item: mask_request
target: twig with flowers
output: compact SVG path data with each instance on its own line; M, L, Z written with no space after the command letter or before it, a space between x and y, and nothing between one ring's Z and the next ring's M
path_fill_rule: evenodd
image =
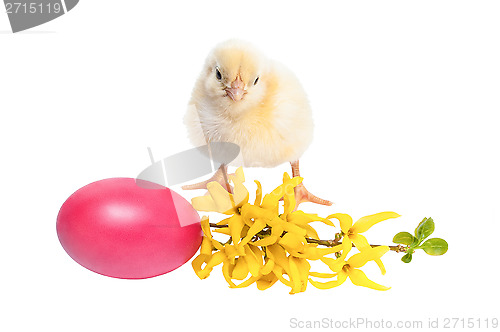
M284 172L283 183L270 193L263 196L261 183L256 180L257 187L254 204L249 203L249 192L243 184L245 180L243 169L239 168L229 179L235 188L231 192L226 191L217 181L207 184L208 195L192 198L193 207L199 211L218 212L228 217L216 223L211 223L206 215L202 218L201 225L204 234L199 255L191 262L195 272L201 279L208 277L215 266L222 264L222 274L231 288L245 287L255 283L260 290L267 289L279 281L291 288L291 294L305 291L308 283L320 289L332 288L344 283L348 277L353 284L379 290L388 290L389 287L378 284L369 279L361 269L368 261L375 261L383 275L386 271L380 257L390 250L405 253L402 260L408 263L416 249L422 249L432 255L440 255L446 253L448 245L445 240L435 238L423 242L434 230L434 222L429 218L425 218L416 229L415 236L406 232L397 233L393 240L397 245L371 245L363 234L376 224L384 220L400 217L396 212L383 212L363 217L354 223L349 214L335 213L324 218L317 215L296 210L294 188L302 181L301 177L290 178L288 174ZM321 240L316 230L311 226L311 222L320 222L335 228L333 220L339 223L340 229L332 240ZM310 261L319 261L325 264L332 273L327 273L311 271ZM224 242L215 239L212 232L224 234L229 238ZM354 247L358 252L347 258Z

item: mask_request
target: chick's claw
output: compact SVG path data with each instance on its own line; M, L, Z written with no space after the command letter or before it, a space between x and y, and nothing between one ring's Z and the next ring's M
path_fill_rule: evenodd
M310 193L301 182L299 185L298 185L294 188L295 192L296 206L294 210L295 211L299 205L300 204L304 202L310 202L322 205L331 206L333 203L330 201L323 199L320 198Z
M208 180L193 184L185 185L181 187L184 190L188 190L207 189L207 184L211 182L217 182L226 190L230 193L234 192L233 191L233 187L229 184L228 180L229 176L233 175L235 174L226 174L227 170L222 168L219 168L215 174L209 179Z

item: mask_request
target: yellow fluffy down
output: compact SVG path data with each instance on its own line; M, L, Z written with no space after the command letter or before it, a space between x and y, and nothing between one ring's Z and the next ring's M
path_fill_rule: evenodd
M207 59L204 67L194 87L185 120L188 129L189 137L194 145L199 146L218 141L235 143L241 147L241 155L231 164L236 166L259 167L274 167L282 163L298 160L312 141L313 125L311 111L306 94L298 80L289 70L282 65L265 57L250 44L236 40L230 40L216 46ZM244 82L246 93L241 101L234 101L226 95L225 89L238 77ZM215 72L216 67L222 74L222 79L217 79ZM257 77L258 83L254 84Z

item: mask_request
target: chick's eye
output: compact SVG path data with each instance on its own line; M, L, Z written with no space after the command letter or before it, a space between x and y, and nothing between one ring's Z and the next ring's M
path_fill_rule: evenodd
M255 85L258 83L259 79L259 77L257 77L254 82L254 86Z
M218 67L215 68L215 73L217 80L221 80L222 79L222 75Z

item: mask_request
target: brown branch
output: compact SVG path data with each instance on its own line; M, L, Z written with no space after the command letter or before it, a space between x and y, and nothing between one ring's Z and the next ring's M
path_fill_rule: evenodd
M339 238L338 238L334 240L320 240L308 238L305 239L309 243L314 243L325 246L329 247L333 247L337 245L341 245L342 243ZM406 252L406 247L405 247L401 245L396 245L394 246L387 246L389 247L391 251L400 252ZM372 247L377 247L382 245L369 245ZM354 242L351 247L355 247Z
M225 228L229 226L226 224L221 225L213 223L209 223L209 226L215 228Z
M306 238L306 241L309 243L313 243L329 247L333 247L342 243L338 239L334 240L319 240L310 238Z
M334 246L342 244L341 237L339 236L335 236L337 237L333 240L321 240L310 238L306 238L307 243L313 243L321 245L328 247L334 247ZM401 252L406 252L407 248L407 247L403 246L399 244L400 245L388 246L390 250L398 253ZM209 223L210 227L217 228L225 228L229 226L227 225L220 225L212 223ZM269 228L266 232L265 230L264 233L260 232L256 235L268 235L270 232ZM382 245L371 245L371 247L377 247ZM351 247L355 247L354 243Z

